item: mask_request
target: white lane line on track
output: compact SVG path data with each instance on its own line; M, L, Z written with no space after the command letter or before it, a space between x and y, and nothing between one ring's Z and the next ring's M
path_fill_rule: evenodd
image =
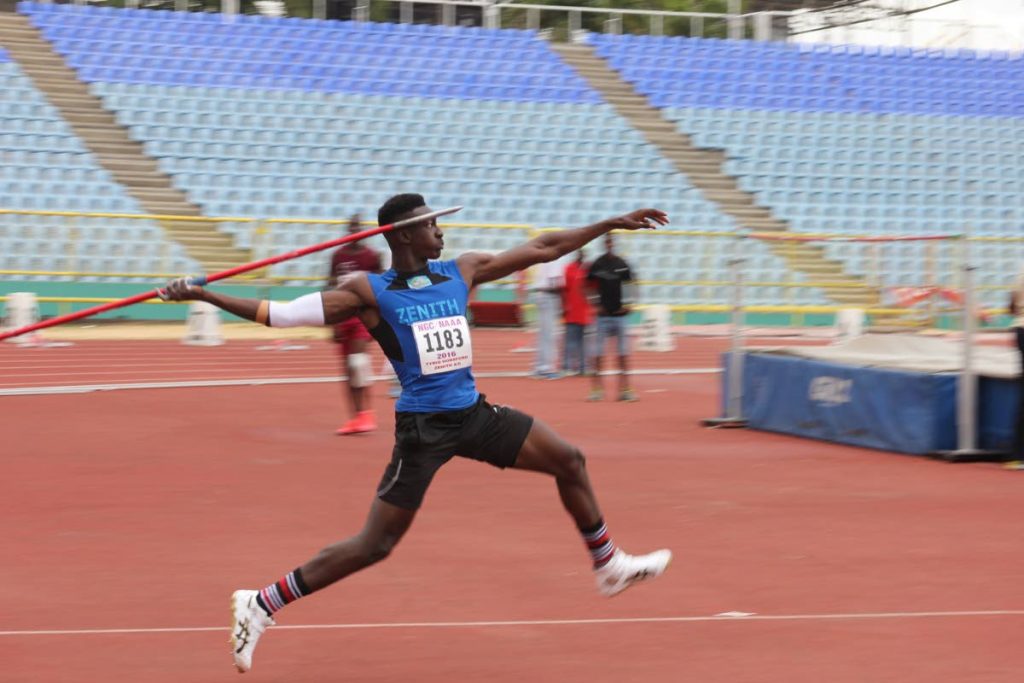
M417 622L308 624L274 626L274 630L360 630L393 629L483 628L537 626L567 626L733 622L884 620L940 618L997 617L1024 617L1024 610L968 610L964 611L946 611L800 614L724 616L691 616L573 619L510 620L478 621ZM83 635L112 635L217 632L228 630L228 626L208 626L200 627L22 630L0 631L0 637L25 636Z
M112 383L77 385L35 386L8 388L0 388L0 396L44 395L51 394L75 394L104 391L143 389L199 388L257 385L302 384L336 382L346 378L337 376L317 377L254 378L188 381L163 381L124 383ZM680 369L640 369L631 371L631 375L683 375L716 374L722 373L720 368L694 368ZM507 372L474 372L476 378L522 378L531 376L529 372L517 371ZM390 377L377 376L373 378L378 381L390 380Z

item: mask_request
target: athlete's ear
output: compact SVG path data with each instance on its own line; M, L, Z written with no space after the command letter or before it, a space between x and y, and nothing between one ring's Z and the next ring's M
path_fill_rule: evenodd
M407 229L398 228L398 229L389 231L385 233L385 237L390 247L391 246L402 244L408 244L410 240Z

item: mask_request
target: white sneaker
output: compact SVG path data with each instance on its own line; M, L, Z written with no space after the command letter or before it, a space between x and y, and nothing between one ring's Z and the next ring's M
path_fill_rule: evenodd
M620 550L616 550L612 558L603 566L595 570L596 579L599 592L608 597L614 596L637 582L660 576L671 562L672 554L667 548L644 555L636 556L629 555Z
M256 601L257 590L238 590L233 593L231 600L232 617L233 621L230 641L235 666L239 673L245 673L251 669L253 652L260 637L268 626L276 624L273 620Z

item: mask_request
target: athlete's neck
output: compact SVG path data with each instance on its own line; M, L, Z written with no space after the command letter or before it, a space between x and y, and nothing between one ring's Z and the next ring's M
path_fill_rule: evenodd
M392 267L396 272L407 273L415 273L423 270L427 268L428 260L424 258L421 258L407 252L392 252Z

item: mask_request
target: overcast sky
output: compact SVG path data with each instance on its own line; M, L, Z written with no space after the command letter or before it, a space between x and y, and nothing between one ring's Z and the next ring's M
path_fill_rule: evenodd
M959 0L948 5L914 15L909 20L909 30L899 30L907 25L904 21L875 22L842 29L826 30L803 34L795 38L802 42L851 43L924 47L966 47L976 49L1019 51L1024 50L1024 0ZM925 7L935 4L941 0L913 0L910 5L916 7ZM889 4L899 6L906 4L901 0L888 0Z

